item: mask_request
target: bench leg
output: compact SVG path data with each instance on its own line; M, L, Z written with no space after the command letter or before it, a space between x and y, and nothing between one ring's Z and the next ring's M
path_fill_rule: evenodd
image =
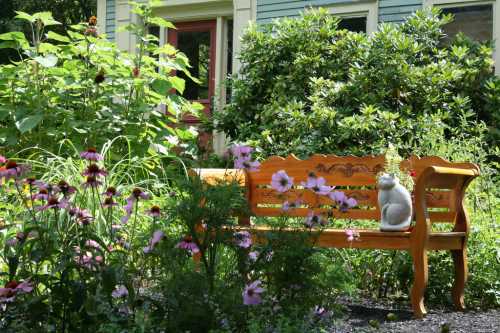
M414 272L414 280L411 292L411 301L414 314L415 318L422 318L427 312L425 308L424 301L424 293L427 285L428 279L428 264L427 253L425 249L412 249L412 253Z
M465 310L464 299L464 291L468 273L466 248L459 250L453 250L451 251L454 263L455 274L455 278L454 283L452 289L452 299L455 306L458 310Z

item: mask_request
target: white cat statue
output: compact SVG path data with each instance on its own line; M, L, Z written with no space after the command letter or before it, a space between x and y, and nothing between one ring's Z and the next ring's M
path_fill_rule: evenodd
M381 212L381 220L380 231L403 231L408 229L411 223L412 213L412 203L411 196L407 189L399 183L399 179L392 174L388 174L384 173L379 177L377 186L379 190L378 195L378 201Z

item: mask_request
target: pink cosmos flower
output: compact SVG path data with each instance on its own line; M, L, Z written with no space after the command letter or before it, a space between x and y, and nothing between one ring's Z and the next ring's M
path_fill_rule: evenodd
M89 239L89 240L86 241L85 244L86 247L95 248L93 249L101 250L101 247L99 243L94 240Z
M346 228L345 233L347 237L347 241L351 242L358 238L359 238L359 233L352 229L347 229Z
M236 144L231 147L230 150L231 153L235 158L243 160L250 160L251 158L251 153L253 152L253 148L249 146Z
M324 184L326 184L326 180L322 177L317 177L313 174L310 174L306 182L302 182L301 185L319 195L327 195L331 192L334 187L328 186Z
M260 164L258 161L253 161L239 158L235 160L234 167L237 169L244 169L251 172L254 172L259 170Z
M293 178L288 176L288 174L284 171L286 170L280 170L278 171L272 175L271 183L271 187L277 191L282 193L286 192L292 188L293 184Z
M179 248L187 250L190 254L198 253L200 251L197 245L193 241L191 236L185 236L183 240L176 245L176 248Z
M298 199L294 202L285 201L282 206L282 210L286 212L290 210L291 209L297 208L301 206L303 204L302 200Z
M97 152L96 148L92 147L90 147L85 151L80 153L80 157L89 161L95 161L102 160L103 158L103 156Z
M259 252L257 251L252 251L248 253L248 255L249 259L253 262L257 261L257 260L259 256Z
M264 290L261 286L260 288L261 282L260 280L257 280L246 286L242 294L243 298L243 304L248 305L257 305L261 303L262 301L261 295L264 291Z
M317 215L314 211L310 211L304 223L306 227L311 228L315 227L319 225L324 226L328 223L327 219L325 219L322 215L318 214Z
M125 285L118 285L114 288L116 289L110 295L114 298L124 298L128 296L129 295L128 290Z
M236 245L242 248L248 248L252 245L252 241L251 234L247 231L241 231L233 234L233 235L235 239Z
M154 232L152 237L149 242L149 245L143 249L144 253L149 253L153 251L156 244L157 244L162 240L165 235L163 231L159 230L158 230Z
M330 199L336 202L339 206L339 210L342 212L346 212L348 209L353 207L357 205L357 201L353 198L348 198L345 194L344 192L339 191L335 191L329 194Z

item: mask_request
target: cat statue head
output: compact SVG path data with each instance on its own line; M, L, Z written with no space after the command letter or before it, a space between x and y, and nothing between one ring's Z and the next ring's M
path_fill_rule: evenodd
M399 183L399 179L393 174L391 174L383 173L382 175L378 177L377 188L383 190L389 190L391 189Z

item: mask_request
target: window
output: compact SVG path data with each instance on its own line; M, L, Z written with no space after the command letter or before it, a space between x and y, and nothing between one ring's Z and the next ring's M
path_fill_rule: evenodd
M365 32L367 31L366 27L367 19L366 17L353 17L349 18L348 17L344 18L341 18L341 20L338 27L340 29L344 29L355 32Z
M493 40L493 7L490 3L489 5L465 6L461 7L443 8L442 10L443 14L452 14L454 17L454 21L448 24L444 27L444 31L447 35L447 39L452 39L457 33L462 32L469 37L475 40L482 41Z
M442 9L443 13L448 14L453 14L455 20L445 26L444 30L447 35L445 42L449 42L459 31L473 39L480 41L494 40L498 46L500 42L500 0L464 0L460 1L456 0L425 0L423 5L428 6L436 6ZM495 51L493 56L496 64L495 69L497 75L500 75L500 49Z
M377 29L378 21L378 6L377 1L371 1L370 2L334 5L328 7L329 12L333 15L338 16L341 20L339 24L339 29L345 29L356 32L374 33Z

